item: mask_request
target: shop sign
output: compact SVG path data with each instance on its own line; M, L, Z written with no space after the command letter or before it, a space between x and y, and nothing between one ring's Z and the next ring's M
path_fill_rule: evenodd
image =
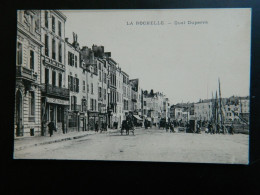
M46 101L49 103L58 104L65 105L69 105L69 101L65 100L58 99L46 97Z

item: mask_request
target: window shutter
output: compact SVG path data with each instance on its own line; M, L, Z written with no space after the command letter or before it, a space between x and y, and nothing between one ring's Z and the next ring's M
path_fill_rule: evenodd
M76 78L77 83L76 84L76 92L79 92L79 80L80 79Z

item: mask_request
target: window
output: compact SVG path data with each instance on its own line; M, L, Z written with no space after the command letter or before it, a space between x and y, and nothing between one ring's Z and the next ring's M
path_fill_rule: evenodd
M99 63L99 70L101 70L101 63Z
M58 34L61 38L61 23L62 22L58 21Z
M68 52L68 65L71 65L72 67L72 53L70 52Z
M59 62L62 63L62 45L60 41L58 48L59 50Z
M52 31L55 32L55 18L56 17L52 16Z
M85 86L86 88L85 84L85 81L83 79L83 91L85 91Z
M89 84L87 84L87 93L89 93Z
M28 96L29 102L29 114L30 116L34 116L35 114L35 99L34 92L31 92L30 90L29 94L29 98Z
M34 51L30 50L30 69L33 70L34 70Z
M52 85L55 86L56 86L56 72L54 71L52 71Z
M45 84L49 84L49 69L45 68Z
M18 42L17 51L17 63L18 65L22 65L22 44Z
M104 78L103 79L105 84L106 82L106 73L104 73Z
M47 34L45 34L45 55L48 56L49 56L49 38Z
M77 67L77 56L75 54L75 67Z
M93 94L93 83L91 83L91 94Z
M106 100L106 89L104 89L104 100Z
M74 91L73 86L74 88L74 83L73 85L74 81L74 79L71 75L70 77L70 91Z
M73 90L71 91L76 91L76 87L77 83L76 84L77 81L75 80L77 79L72 77L73 81Z
M71 53L71 65L74 66L74 54Z
M77 78L75 78L76 82L76 87L75 91L78 92L79 92L79 79Z
M34 19L32 15L30 15L30 32L34 32L34 26L35 28L34 23Z
M77 101L77 97L75 96L71 96L71 110L75 110Z
M101 112L101 103L98 103L98 111Z
M94 109L96 112L97 108L97 102L95 98L94 100Z
M101 89L102 91L101 87L98 87L98 90L99 98L102 98L102 92Z
M48 24L48 13L49 12L45 11L45 26L47 29L49 25Z
M52 39L52 58L55 59L56 59L56 50L55 45L56 47L56 43L55 39Z
M119 102L119 92L117 92L117 102Z
M91 97L90 102L90 110L93 110L93 99Z
M62 87L62 75L63 74L59 73L59 87Z
M102 74L101 76L101 71L99 71L99 80L101 83L101 78Z

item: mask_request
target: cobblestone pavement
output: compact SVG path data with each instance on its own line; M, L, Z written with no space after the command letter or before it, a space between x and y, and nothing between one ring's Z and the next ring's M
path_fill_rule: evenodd
M77 139L44 145L40 145L36 147L30 147L14 152L14 158L19 159L62 159L85 160L102 160L137 161L149 161L186 162L213 163L244 164L248 164L249 136L242 134L228 135L218 134L212 135L203 133L199 134L184 133L180 132L176 133L171 133L161 129L151 128L153 129L137 129L134 136L130 133L129 135L121 135L119 131L113 131L105 133L94 133L88 136Z

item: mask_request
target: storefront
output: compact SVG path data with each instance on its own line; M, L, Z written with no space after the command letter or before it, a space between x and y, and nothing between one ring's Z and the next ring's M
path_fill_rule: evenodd
M49 122L53 121L56 127L57 131L57 133L65 133L67 132L68 122L68 115L69 101L60 99L47 97L43 97L42 100L42 124L43 122L42 129L42 133L43 135L47 135L48 133L47 128L46 128Z
M99 112L96 112L88 111L88 130L95 130L95 126L96 122L100 121L99 120Z
M86 131L87 130L86 123L87 119L86 121L86 113L82 113L82 111L79 115L79 131Z

